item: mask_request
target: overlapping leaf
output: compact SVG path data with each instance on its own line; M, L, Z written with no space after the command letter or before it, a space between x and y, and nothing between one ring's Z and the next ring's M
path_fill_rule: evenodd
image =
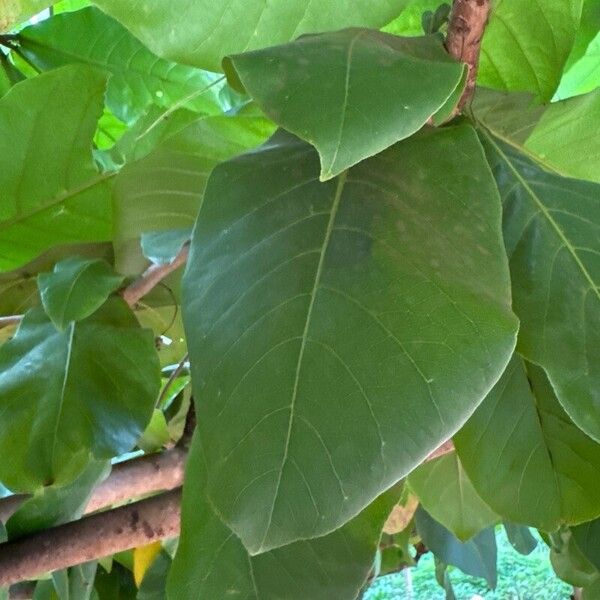
M211 177L196 227L184 283L184 317L192 367L192 376L208 464L208 495L222 518L253 553L333 531L369 504L376 496L407 473L461 425L498 378L513 348L516 322L510 310L508 274L501 243L499 198L478 142L469 126L427 131L397 145L327 184L318 182L318 158L311 146L282 134L257 151L218 166Z
M50 6L56 1L54 0L3 0L0 6L0 33L7 31L14 26L27 20L36 14Z
M69 325L65 331L57 330L41 309L33 309L27 313L14 338L0 347L0 392L2 424L0 431L0 452L12 460L0 463L0 480L14 490L33 490L43 485L63 485L73 480L89 462L90 455L97 459L110 458L131 449L150 418L158 392L159 367L152 334L140 328L130 310L120 298L112 298L90 318Z
M201 440L195 437L187 467L182 510L182 536L168 584L168 597L173 600L200 600L206 598L240 597L249 600L276 600L282 598L289 600L329 600L333 598L356 598L370 571L385 521L400 492L395 488L385 493L342 528L322 538L300 541L257 556L250 556L238 538L219 519L206 498L207 470Z
M598 123L600 123L600 90L592 93L550 104L526 141L525 148L540 157L542 161L564 175L594 181L600 184L600 135L598 135ZM600 197L600 191L596 197Z
M528 365L526 373L521 359L515 355L499 382L454 439L462 463L473 484L483 499L503 517L548 531L554 530L562 523L573 524L594 518L600 514L600 490L597 483L600 472L600 446L576 427L560 406L546 377L541 369Z
M547 2L536 0L513 0L496 3L483 39L478 80L480 84L491 88L509 91L533 92L540 100L550 100L555 92L576 37L582 10L582 0L554 0Z
M150 51L120 24L93 6L75 12L60 14L23 30L18 37L21 53L33 64L44 71L67 64L80 62L106 70L112 74L107 87L107 104L111 111L125 122L130 123L136 120L151 103L167 108L176 103L199 112L217 114L221 112L221 104L219 100L219 79L214 74L159 58Z
M332 33L305 37L286 45L229 57L224 64L231 80L243 86L269 117L283 127L316 147L321 157L321 180L330 179L361 160L379 152L416 132L447 102L461 83L464 68L448 56L439 37L434 35L415 38L404 38L365 29L348 29ZM454 106L458 102L460 94L454 94Z
M288 0L284 2L266 3L262 0L233 0L223 3L212 0L175 0L149 3L145 0L94 0L95 4L125 25L138 38L159 55L179 62L191 64L209 70L220 71L222 58L228 55L287 42L305 33L313 33L353 26L380 27L394 19L406 4L408 0L355 0L350 3L337 0L322 0L317 3L306 0Z
M0 188L2 195L0 210L0 270L10 270L23 264L54 245L78 242L108 240L111 236L111 210L108 180L112 175L100 173L92 161L91 142L102 109L105 79L101 73L82 66L68 66L15 85L0 101Z
M546 171L513 148L486 136L489 159L494 171L504 203L504 237L510 261L513 289L513 307L521 322L519 349L524 356L545 369L561 403L574 422L596 440L600 440L600 295L598 285L600 274L600 184L564 178Z
M449 454L428 462L420 466L409 476L408 481L411 487L419 497L420 502L427 512L448 529L461 541L466 541L484 529L498 522L499 518L481 498L473 486L463 468L455 452Z

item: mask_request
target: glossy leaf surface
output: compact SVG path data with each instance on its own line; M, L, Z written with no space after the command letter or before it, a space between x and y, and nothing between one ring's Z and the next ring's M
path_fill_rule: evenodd
M220 87L217 76L193 67L177 64L157 57L116 21L93 6L75 12L60 14L25 29L19 35L20 50L29 61L41 70L48 70L71 63L83 63L106 70L112 75L109 80L106 98L109 109L123 121L130 123L140 116L148 105L153 103L166 108L174 104L206 113L220 113L221 109L218 94Z
M526 373L521 358L515 357L498 383L453 440L463 465L475 487L484 500L502 516L513 521L553 532L562 523L573 524L588 520L600 515L600 490L595 483L600 475L600 446L575 426L558 403L550 385L541 369L528 365Z
M495 588L497 579L496 562L497 552L494 529L490 528L481 532L467 542L461 542L456 538L445 528L431 517L423 508L418 508L415 517L417 530L427 548L431 550L437 558L450 565L456 566L466 574L486 579L490 587Z
M239 535L252 554L301 539L323 535L349 520L456 431L495 382L513 350L516 321L510 310L508 276L502 248L499 199L472 128L465 126L429 131L399 144L332 181L320 184L318 158L312 147L283 133L256 151L219 166L211 177L195 230L184 283L184 315L200 429L206 443L209 497L225 522Z
M0 101L0 188L2 192L2 204L0 208L0 270L11 270L32 259L38 254L56 244L97 241L110 239L111 218L110 195L107 181L111 174L100 174L92 161L91 144L97 121L102 111L105 78L101 73L82 66L69 66L17 84ZM50 127L55 134L47 135Z
M223 63L233 85L238 80L269 117L283 127L316 147L321 157L321 180L330 179L363 159L374 155L420 129L447 101L461 82L463 67L448 56L439 37L434 35L416 38L402 38L366 29L347 29L338 32L303 37L289 44L230 57Z
M546 171L513 148L486 137L489 159L498 183L504 206L504 236L510 264L513 287L513 308L520 319L519 350L522 355L545 369L561 403L574 422L596 440L600 440L600 295L598 284L600 279L600 254L597 249L600 236L600 184L564 178Z
M225 4L208 0L172 0L168 3L144 0L132 0L125 3L120 0L94 0L95 4L125 25L138 38L157 54L182 63L192 64L205 69L216 71L221 70L221 60L227 55L283 43L295 39L305 33L313 33L353 26L381 27L398 15L408 0L354 0L350 3L333 0L321 0L318 4L305 0L288 0L276 3L266 3L262 0L233 0Z
M455 452L427 462L412 472L408 479L409 484L418 496L422 505L433 518L447 528L461 541L466 541L482 530L498 522L499 518L481 498L474 488L463 468Z
M89 462L90 455L97 459L109 458L130 450L150 418L158 391L159 366L151 332L141 329L130 310L120 298L112 298L90 318L77 323L71 323L65 331L58 331L40 308L27 313L14 338L0 347L0 397L2 401L3 426L0 432L0 451L11 459L0 464L0 480L14 490L34 490L42 485L65 484L73 480Z
M79 321L89 316L103 304L111 293L120 287L124 278L114 273L109 264L99 259L84 259L73 257L55 264L53 272L49 273L43 273L38 276L38 285L42 302L46 313L58 329L65 329L70 321Z
M282 598L289 600L329 600L333 598L356 598L372 566L384 522L401 492L394 488L380 497L342 528L322 538L301 541L255 556L250 556L238 538L219 519L206 499L207 470L201 441L196 434L188 464L182 509L183 531L173 568L170 574L167 591L170 600L200 600L206 598L243 598L247 600L276 600Z
M582 11L582 0L553 0L547 3L536 0L512 0L496 3L483 39L478 80L481 85L501 90L530 92L535 94L539 100L546 101L551 99L558 85L565 65L574 43Z

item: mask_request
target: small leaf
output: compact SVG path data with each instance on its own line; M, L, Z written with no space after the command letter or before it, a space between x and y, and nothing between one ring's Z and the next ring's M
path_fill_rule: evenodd
M221 165L212 173L195 230L184 281L183 309L199 423L208 462L208 495L219 515L253 554L309 537L319 537L342 525L417 465L462 425L501 374L514 346L516 321L510 310L509 285L501 236L499 199L481 149L469 125L424 131L325 184L318 182L318 157L312 147L283 132L261 148Z
M120 298L110 298L93 316L79 322L72 322L64 332L57 330L41 309L32 309L25 316L14 338L0 347L0 395L3 412L3 426L0 430L0 454L11 457L10 461L0 461L0 480L13 490L32 491L43 485L58 484L62 485L75 480L92 458L107 459L130 450L150 419L159 388L159 364L151 332L140 329L131 311Z
M59 329L64 329L72 321L79 321L89 316L101 306L112 292L119 288L125 278L116 274L107 262L97 259L86 260L74 257L56 263L52 273L43 273L38 276L38 285L43 306L47 314Z
M162 548L161 542L157 541L134 549L133 554L133 570L135 582L138 588L140 587L145 574L154 561L160 553Z
M503 524L509 541L515 550L521 554L526 555L530 554L537 547L537 541L531 533L528 527L505 521Z
M105 78L99 71L77 65L71 65L17 84L0 100L0 188L2 192L2 207L0 211L0 270L11 270L29 261L42 252L58 244L111 240L111 203L108 181L112 175L99 173L92 159L91 145L97 121L102 112Z
M332 33L306 36L286 45L229 57L223 64L233 86L237 80L270 118L283 127L316 147L321 159L321 180L330 179L365 158L375 155L396 142L416 133L447 101L462 81L464 67L450 58L438 36L403 38L365 29L348 29Z
M182 249L185 244L190 240L192 232L192 227L155 232L142 233L141 244L144 256L154 263L159 264L169 264L175 259Z
M489 528L482 531L467 542L461 542L456 538L445 528L431 517L423 508L419 507L415 515L417 530L425 546L433 552L436 557L445 563L457 567L467 574L476 577L483 577L492 589L496 587L497 577L496 562L497 552L494 528Z
M459 539L463 542L471 538L482 530L498 522L499 518L479 496L465 473L457 456L454 452L423 464L410 474L408 481L410 486L419 497L421 503L430 515L449 530Z

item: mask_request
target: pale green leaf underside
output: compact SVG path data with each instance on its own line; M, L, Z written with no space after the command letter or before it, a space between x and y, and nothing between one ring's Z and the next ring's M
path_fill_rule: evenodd
M551 99L556 89L576 36L582 9L582 0L497 0L483 39L478 78L479 84L495 89L533 93L543 102Z
M600 183L600 137L597 126L600 122L600 89L589 94L550 104L527 140L525 144L526 149L538 156L544 162L565 176L591 180Z
M460 541L466 541L484 529L498 522L499 518L481 498L477 493L464 470L457 455L453 452L437 459L427 462L412 472L408 479L409 485L419 497L420 502L430 515L452 532Z
M567 98L592 91L600 86L600 31L591 42L585 54L566 72L561 81L556 94L557 99Z
M173 568L170 574L167 591L170 600L198 600L237 597L247 600L306 600L330 600L334 598L356 598L371 569L384 522L401 491L393 488L378 498L356 517L340 529L322 538L300 541L257 556L250 556L239 539L220 521L206 498L206 463L200 439L196 436L193 443L187 468L182 510L182 535Z
M120 298L112 298L90 318L77 323L71 323L65 331L58 331L40 308L33 309L26 314L14 338L0 347L0 415L3 426L0 432L0 452L12 460L0 463L0 481L15 490L31 491L43 485L64 484L73 480L89 462L90 458L107 459L130 450L150 418L159 387L159 365L151 332L141 329L130 310Z
M0 270L11 270L30 260L45 250L59 244L108 240L111 236L111 211L108 181L112 175L99 173L92 159L92 139L98 118L102 112L105 78L101 73L82 66L69 66L17 84L0 101L0 188L2 195L0 210Z
M209 70L220 71L222 58L229 55L283 43L292 40L305 33L314 33L354 26L379 28L394 19L406 5L406 0L355 0L341 4L339 0L287 0L283 2L266 2L262 0L231 0L227 2L216 2L212 0L173 0L166 2L155 0L94 0L95 4L125 25L138 38L157 54L175 61L194 65Z
M358 162L379 152L416 132L443 106L447 113L455 107L444 107L451 96L458 102L460 94L453 94L462 81L464 66L449 58L438 36L403 38L367 29L347 29L331 33L304 37L290 44L230 57L224 63L228 75L234 84L239 82L270 118L283 127L316 147L321 159L321 180L330 179Z
M208 496L224 521L238 534L251 553L326 534L351 519L385 489L406 474L462 424L498 378L514 346L516 321L511 312L508 276L502 249L499 197L472 128L466 126L422 133L353 168L338 179L319 184L318 156L310 146L283 134L257 151L220 165L211 176L192 242L192 250L184 282L184 316L192 366L193 381L209 468Z
M505 518L549 531L555 530L560 524L574 524L594 518L600 514L600 490L597 483L600 472L600 446L576 427L558 403L549 382L541 369L528 364L527 373L521 358L515 355L501 379L462 429L453 439L464 467L475 487L487 503Z
M23 30L19 35L20 51L35 65L44 71L74 62L84 63L111 73L107 89L106 101L110 110L122 120L128 123L135 121L149 104L167 107L179 102L181 106L201 112L216 114L222 112L218 96L220 86L215 84L217 76L199 69L175 63L159 58L146 48L120 24L93 6L75 12L60 14Z
M513 308L520 319L519 350L529 360L545 369L561 403L574 422L595 439L600 441L600 293L598 287L600 276L600 184L564 178L546 171L510 146L494 140L485 133L489 159L495 173L504 205L504 237L510 263L513 286Z

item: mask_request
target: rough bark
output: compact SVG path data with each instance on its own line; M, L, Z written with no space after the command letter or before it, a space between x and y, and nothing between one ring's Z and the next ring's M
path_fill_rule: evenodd
M491 0L454 0L450 17L445 45L449 54L467 65L468 73L466 87L457 107L459 111L469 102L473 95L475 88L482 39L489 16L491 7Z
M26 537L0 545L0 587L31 579L43 573L61 569L166 538L179 535L181 488L166 493L112 510L91 515L80 520L36 533Z

